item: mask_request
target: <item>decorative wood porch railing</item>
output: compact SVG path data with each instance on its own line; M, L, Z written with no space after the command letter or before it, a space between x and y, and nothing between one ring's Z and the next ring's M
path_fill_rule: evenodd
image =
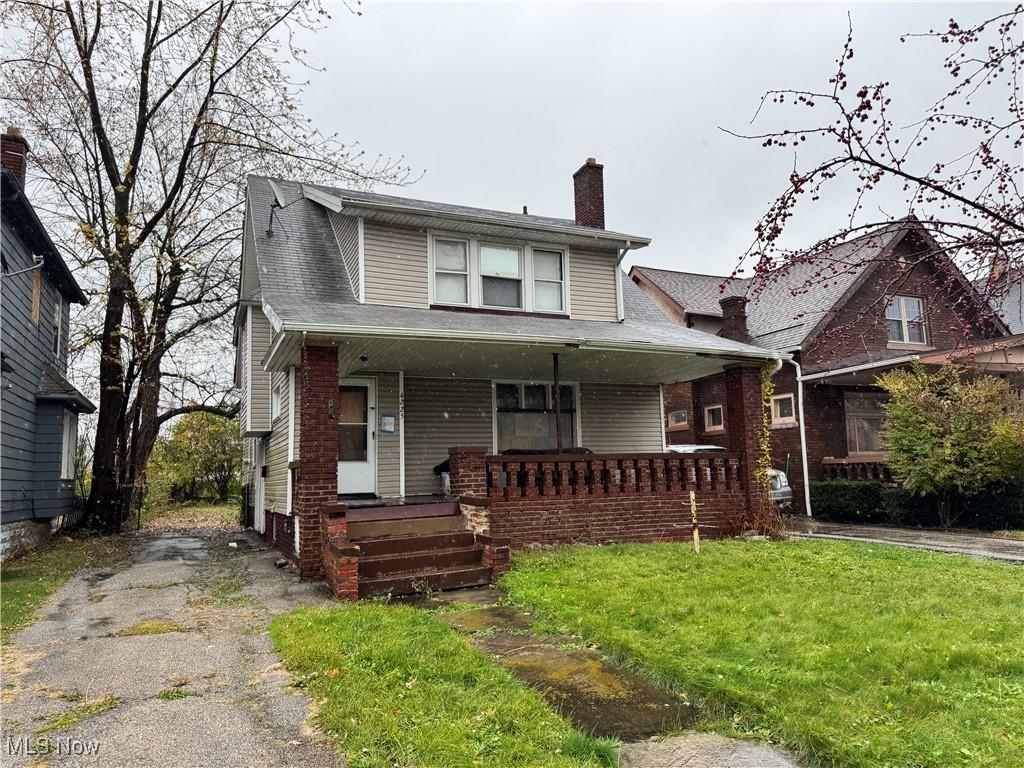
M894 485L896 482L887 464L884 456L866 457L826 458L821 461L825 480L872 480Z
M735 490L740 487L739 461L733 454L715 452L706 454L569 454L547 455L485 455L486 497L503 499L545 497L600 497L665 493L682 493L691 490L705 492Z

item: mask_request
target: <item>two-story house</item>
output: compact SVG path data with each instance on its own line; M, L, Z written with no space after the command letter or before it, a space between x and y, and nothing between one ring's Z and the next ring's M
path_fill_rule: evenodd
M779 355L752 345L669 324L652 308L646 317L626 316L621 261L627 252L647 246L649 239L605 229L603 167L590 159L574 174L575 219L496 211L259 177L249 177L235 342L244 452L244 474L251 524L298 564L303 577L327 577L340 595L409 591L416 583L441 587L486 582L508 547L534 542L678 539L690 535L689 490L693 490L711 534L745 511L756 443L737 432L728 454L685 458L665 452L663 385L718 372L737 395L728 413L738 424L755 417L744 391L759 386L758 368Z
M0 139L2 196L0 212L2 274L0 284L0 466L0 552L4 556L31 548L49 536L53 521L74 511L74 474L78 414L94 412L94 405L67 380L69 308L72 303L86 304L86 298L38 218L24 191L29 145L16 129L9 129Z
M770 275L760 282L634 266L628 275L672 322L789 353L793 360L776 374L770 413L773 463L789 475L798 507L803 505L802 434L806 449L807 471L810 481L831 477L888 479L882 437L884 393L873 384L881 372L919 360L929 365L971 357L977 368L1005 374L1014 370L1001 349L989 349L983 342L1005 338L1010 330L917 221L909 219L857 238ZM667 439L670 443L726 444L736 427L727 417L727 395L721 377L713 376L665 388Z

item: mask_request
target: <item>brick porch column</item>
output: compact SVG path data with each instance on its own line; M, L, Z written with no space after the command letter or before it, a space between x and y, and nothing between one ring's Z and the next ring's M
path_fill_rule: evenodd
M322 579L324 575L320 515L322 507L337 504L338 431L337 424L339 380L338 373L338 352L336 347L303 347L301 355L301 396L299 408L302 429L299 466L295 472L293 495L293 505L299 529L299 574L304 579Z
M746 501L745 516L750 516L765 499L756 487L755 473L761 451L758 436L762 423L760 367L736 365L725 368L726 408L725 419L729 450L737 453L740 463L740 480Z

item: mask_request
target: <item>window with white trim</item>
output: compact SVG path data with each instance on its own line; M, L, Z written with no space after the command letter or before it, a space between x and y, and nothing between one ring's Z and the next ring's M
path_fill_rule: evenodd
M564 292L563 252L540 249L533 249L534 297L534 309L538 311L555 312L562 312L564 308L563 296Z
M844 403L847 437L847 447L849 455L885 453L883 434L885 419L884 407L887 400L886 394L847 391L844 395Z
M479 247L481 283L481 306L488 307L512 309L523 309L522 250L517 247L487 244L481 243Z
M887 329L888 341L897 343L920 344L926 344L926 337L923 306L923 299L919 297L896 295L891 298L886 308L885 315Z
M280 385L278 385L272 388L270 408L271 412L271 422L275 421L281 414L282 389Z
M796 418L794 404L794 396L791 392L786 394L779 395L771 397L771 423L775 425L796 423Z
M59 359L61 350L62 332L63 302L63 298L59 290L57 290L55 300L53 316L53 328L52 349L55 360Z
M688 419L688 411L685 409L677 409L669 411L668 416L668 425L669 429L685 429L689 428Z
M431 236L430 244L431 304L441 305L556 314L567 314L569 310L568 252L564 249L546 244L512 243L437 233Z
M510 449L529 450L553 449L557 447L556 440L553 384L542 382L496 382L495 387L495 418L498 453ZM577 447L576 419L577 387L572 384L561 384L560 389L560 407L562 442L564 448Z
M469 305L469 241L441 238L436 238L434 242L434 299L439 303L461 305Z
M61 467L60 478L64 480L74 480L74 467L77 448L77 436L78 416L73 411L64 410L62 438Z
M705 422L705 432L717 432L724 431L724 407L720 403L704 408Z

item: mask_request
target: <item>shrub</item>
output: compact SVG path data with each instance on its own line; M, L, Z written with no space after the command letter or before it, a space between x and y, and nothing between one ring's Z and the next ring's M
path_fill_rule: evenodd
M976 528L984 530L1024 530L1024 483L1007 485L998 485L988 488L967 501L961 523L966 527Z
M881 520L880 507L880 495L883 488L880 482L873 481L833 480L810 483L812 507L815 516L825 520L841 522L877 522Z
M880 516L884 522L892 525L907 526L937 527L941 524L933 496L921 496L901 487L889 488L883 487L880 492Z

